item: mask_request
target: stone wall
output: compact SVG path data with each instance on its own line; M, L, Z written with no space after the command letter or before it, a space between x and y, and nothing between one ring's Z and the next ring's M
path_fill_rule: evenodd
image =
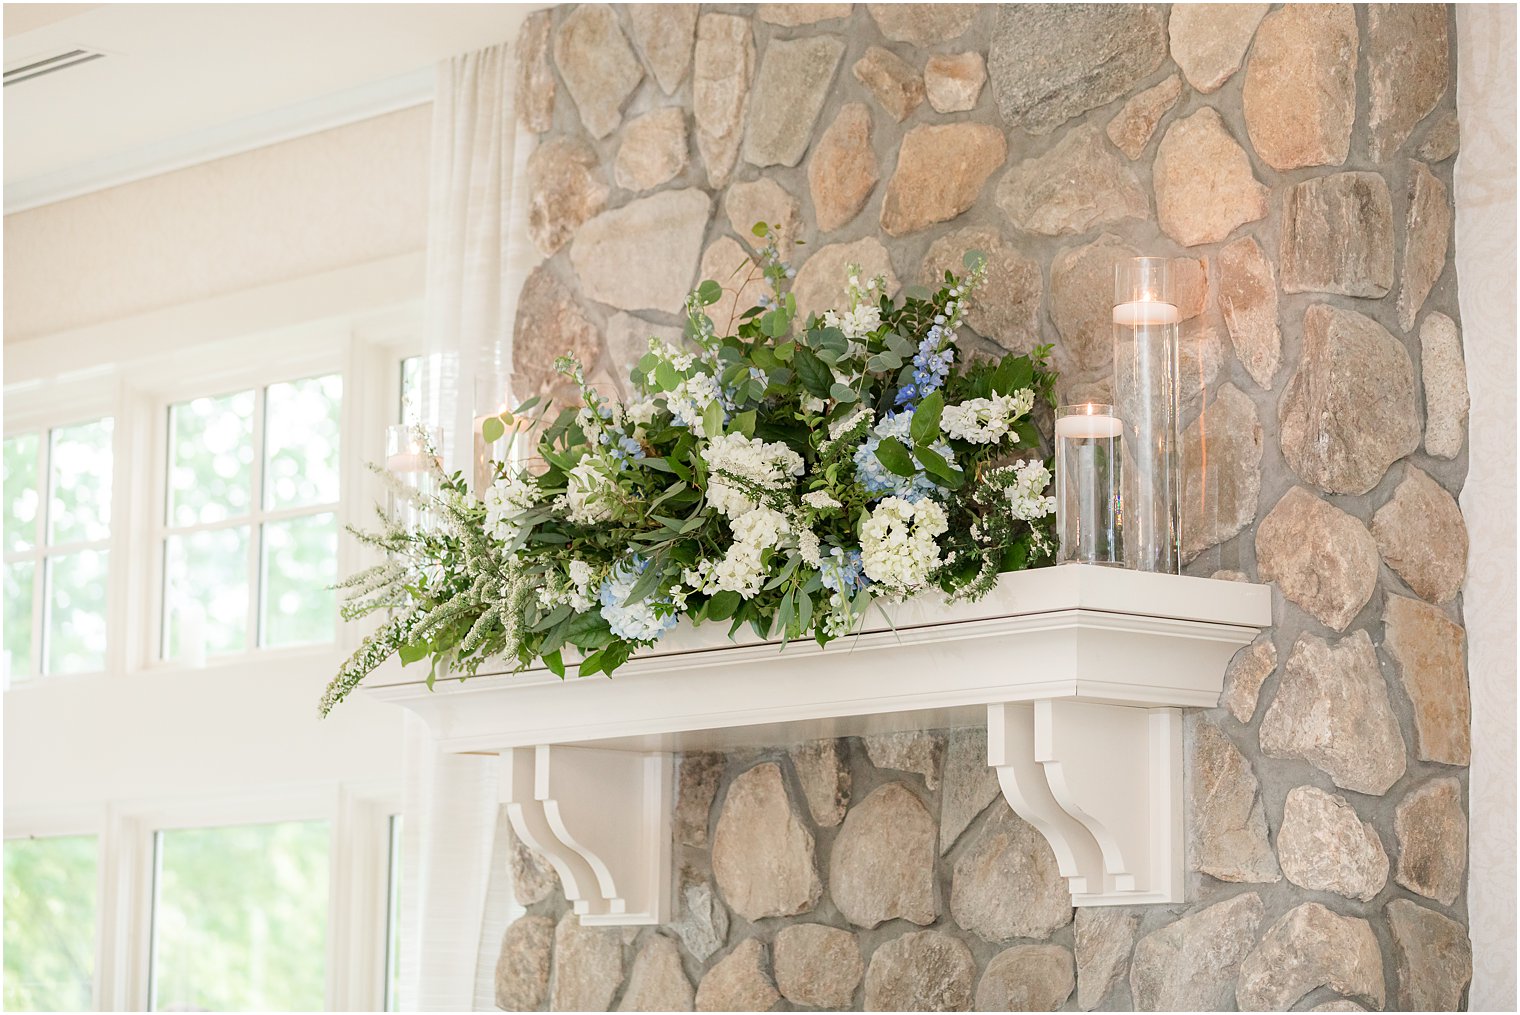
M542 865L517 852L517 896L530 910L501 941L497 1002L503 1008L1143 1008L1453 1008L1463 1004L1469 973L1465 869L1469 709L1460 594L1468 545L1455 495L1465 478L1467 397L1451 250L1451 162L1457 149L1451 16L1447 7L804 5L560 7L533 16L520 39L519 116L540 142L528 165L531 233L545 259L523 286L515 337L516 385L523 394L557 387L547 364L573 349L611 389L652 332L664 334L694 279L742 280L756 219L778 226L804 310L833 304L852 260L900 285L928 280L973 247L989 254L992 278L965 342L1020 350L1051 342L1068 397L1102 396L1108 388L1112 262L1138 252L1175 256L1184 282L1190 573L1273 583L1276 627L1232 662L1221 707L1188 716L1189 904L1072 912L1045 842L1006 808L986 767L984 734L954 731L682 759L677 823L683 913L676 925L623 932L580 929Z

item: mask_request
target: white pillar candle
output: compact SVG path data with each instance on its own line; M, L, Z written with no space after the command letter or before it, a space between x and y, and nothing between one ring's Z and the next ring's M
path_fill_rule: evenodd
M1116 304L1113 309L1113 324L1134 327L1157 326L1179 323L1180 318L1178 308L1172 304L1163 302L1146 300Z
M1096 405L1087 405L1087 413L1064 416L1057 419L1055 423L1055 432L1057 436L1072 439L1109 439L1120 436L1123 426L1122 422L1115 416L1096 413Z

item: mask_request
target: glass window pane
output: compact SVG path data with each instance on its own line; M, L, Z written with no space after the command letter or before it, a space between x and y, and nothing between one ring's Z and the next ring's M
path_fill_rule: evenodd
M32 433L4 439L3 456L3 513L4 547L7 552L29 548L35 545L38 503L39 435Z
M247 514L250 508L252 479L254 392L248 391L222 397L197 399L170 407L170 467L167 517L170 525L179 526L206 523Z
M334 638L336 611L336 593L331 587L336 580L337 526L334 513L322 514L267 523L263 526L261 628L263 646L278 646L330 641Z
M241 651L247 647L249 591L248 526L171 536L166 542L166 565L164 657L201 662L207 654Z
M107 628L106 601L108 553L102 550L86 550L49 558L47 563L46 646L46 672L52 674L98 671L104 669Z
M90 423L54 429L51 433L49 459L50 469L49 542L55 544L104 539L109 536L112 471L112 449L113 419L107 418Z
M7 840L4 845L4 1009L11 1011L80 1011L91 1009L96 936L97 840L93 835Z
M336 502L339 495L339 440L342 387L342 375L334 374L322 377L272 385L267 389L264 506L270 510Z
M158 835L151 971L151 1009L173 1011L310 1011L324 1008L327 911L328 907L329 830L327 822L288 822L276 824L161 831Z
M414 356L401 360L400 412L398 422L406 424L415 424L421 421L422 403L422 356Z
M29 675L35 672L33 656L33 616L35 581L35 561L19 561L4 565L4 630L3 641L5 678Z

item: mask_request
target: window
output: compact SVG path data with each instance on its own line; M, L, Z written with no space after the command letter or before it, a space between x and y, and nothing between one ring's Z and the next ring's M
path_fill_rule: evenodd
M422 418L422 376L423 356L411 356L400 360L400 400L398 421L407 424L417 424Z
M8 840L4 846L4 1007L11 1011L77 1011L91 1009L96 935L97 840L93 835Z
M161 655L198 663L207 656L331 641L335 637L336 601L330 586L336 579L342 375L331 374L175 404L169 408Z
M325 821L295 821L270 824L164 830L157 833L150 975L151 1010L259 1010L296 1011L322 1010L326 999L326 977L329 853L329 824Z
M108 418L5 438L3 456L4 601L4 662L7 679L32 675L99 671L105 668L107 633L106 580L111 519L113 418Z

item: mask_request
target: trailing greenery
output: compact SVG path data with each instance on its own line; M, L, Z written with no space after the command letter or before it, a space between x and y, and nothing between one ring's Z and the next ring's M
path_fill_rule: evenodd
M433 523L413 531L387 523L379 534L354 533L384 553L387 561L347 580L346 620L380 612L386 617L332 681L320 705L324 715L388 657L431 662L430 675L471 676L491 658L519 670L540 661L558 675L612 673L639 649L653 644L680 619L750 627L762 637L828 642L857 630L869 604L937 589L950 598L975 598L992 589L999 573L1049 563L1053 550L1050 473L1031 414L1036 401L1051 402L1054 379L1042 346L1029 355L967 361L957 351L956 330L986 273L982 256L968 253L963 277L948 272L939 291L907 290L898 302L886 297L883 279L849 278L849 307L800 320L785 281L793 274L771 243L758 267L772 293L720 332L707 311L724 296L718 281L704 281L688 296L683 348L655 340L630 375L636 397L626 404L604 399L586 384L579 364L566 358L556 365L579 387L581 402L553 413L536 399L484 422L484 439L533 433L537 446L522 467L500 463L493 484L476 499L463 476L436 474L436 492L417 496Z

